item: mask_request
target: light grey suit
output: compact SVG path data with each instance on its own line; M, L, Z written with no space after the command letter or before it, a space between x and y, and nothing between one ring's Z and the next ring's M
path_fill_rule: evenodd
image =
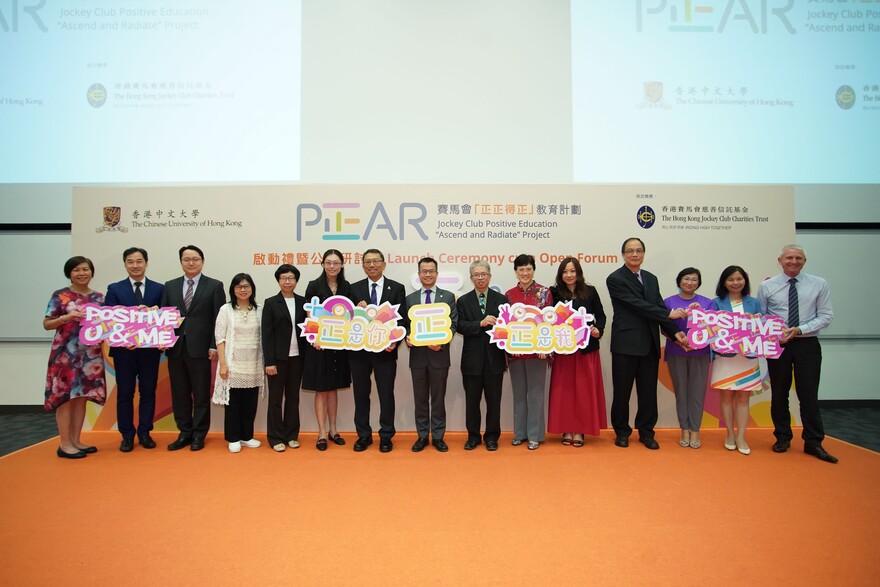
M450 360L450 346L447 342L437 352L426 347L418 347L414 346L409 348L409 366L411 370L415 411L415 421L419 438L427 438L430 429L433 440L442 440L446 427L445 397ZM450 308L451 330L455 333L457 324L457 308L454 295L448 291L436 287L432 289L432 303L446 303ZM403 314L406 320L407 336L410 330L408 315L409 308L424 303L424 287L406 296Z

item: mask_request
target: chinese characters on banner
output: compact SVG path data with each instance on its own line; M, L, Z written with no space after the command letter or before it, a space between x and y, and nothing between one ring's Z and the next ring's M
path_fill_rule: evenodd
M80 321L79 340L86 345L95 345L106 341L110 347L158 348L170 348L179 340L174 331L184 320L176 307L152 308L132 306L123 306L103 307L92 303L83 305L84 316Z
M778 341L783 337L784 321L781 317L744 314L728 311L704 310L693 308L688 311L688 341L690 346L696 349L710 346L713 351L725 354L735 353L751 358L762 357L774 359L779 357L783 350Z
M365 307L355 307L349 299L342 296L331 296L322 304L318 298L314 297L305 306L308 316L305 322L299 325L308 342L323 349L344 350L367 350L373 352L382 352L392 344L403 339L405 335L405 329L397 323L401 319L397 304L392 305L387 302L377 305L370 304Z
M443 345L452 341L453 333L451 329L450 306L445 303L433 303L431 304L422 304L411 307L408 311L408 317L410 321L410 343L414 346Z
M520 303L504 304L499 307L499 317L493 328L487 333L494 344L511 354L544 354L548 353L571 354L589 345L590 325L595 316L587 313L585 308L572 309L572 303L568 301L541 309L533 306Z

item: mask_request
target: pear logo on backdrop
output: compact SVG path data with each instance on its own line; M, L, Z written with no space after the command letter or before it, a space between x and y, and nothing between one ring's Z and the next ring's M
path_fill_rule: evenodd
M104 105L107 99L107 92L105 87L99 83L94 83L88 88L87 95L88 104L94 108L99 108Z
M835 97L838 107L844 110L848 110L855 104L856 98L855 90L848 85L842 85L837 89Z

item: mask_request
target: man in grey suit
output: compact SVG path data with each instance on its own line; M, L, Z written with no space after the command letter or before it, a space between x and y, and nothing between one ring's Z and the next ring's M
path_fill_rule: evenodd
M445 303L450 307L451 332L455 332L457 324L457 308L453 294L436 286L438 274L438 265L435 259L426 256L418 262L418 274L421 285L420 289L406 296L405 307L402 313L407 324L407 334L406 343L409 348L409 365L411 372L414 400L415 421L418 437L412 447L412 452L420 452L427 446L429 430L432 437L432 444L440 452L448 452L448 447L444 440L446 425L445 399L448 373L450 365L450 343L421 346L414 346L410 340L411 324L408 318L409 309L422 304Z
M196 451L204 448L205 437L210 427L211 363L217 354L214 338L214 328L217 315L225 300L222 282L201 274L205 256L196 245L187 245L179 249L179 256L184 276L165 282L161 307L176 306L185 320L175 332L179 338L174 346L166 350L171 388L172 408L179 435L177 440L168 445L168 450L176 451L189 445L191 450Z
M613 393L611 412L611 422L616 434L615 446L626 448L632 428L629 424L629 403L634 381L636 387L638 403L635 425L639 433L639 441L649 449L655 450L660 447L654 437L654 427L658 418L657 395L657 382L660 354L660 328L671 338L683 343L687 342L686 336L670 318L670 312L665 306L656 276L641 268L645 252L645 245L638 237L626 239L621 248L625 264L607 277L606 282L614 310L611 342Z

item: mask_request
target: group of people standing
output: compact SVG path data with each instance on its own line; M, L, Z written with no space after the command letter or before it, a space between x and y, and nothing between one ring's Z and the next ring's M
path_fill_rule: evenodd
M232 277L226 301L222 283L203 274L204 254L195 244L179 248L182 276L162 284L145 278L149 254L136 246L122 253L128 278L110 285L106 297L90 288L95 266L85 257L71 257L63 269L72 284L52 294L43 328L56 331L47 377L45 408L56 411L60 440L57 456L76 460L98 450L80 441L87 400L102 404L106 397L101 346L85 346L77 339L83 304L176 307L183 318L176 344L166 350L173 410L179 436L167 449L201 451L210 425L210 402L224 405L224 434L230 453L261 446L253 433L258 401L268 390L267 439L276 452L299 447L299 389L315 392L314 407L318 425L317 450L347 443L337 429L338 390L353 387L357 453L374 443L370 419L372 383L375 379L379 404L379 451L393 451L398 345L393 343L382 352L327 350L308 343L297 326L306 320L306 300L345 296L356 306L397 304L406 325L417 437L411 449L418 453L429 445L446 453L446 390L450 361L449 343L414 347L409 336L408 308L422 304L448 303L452 331L462 335L461 375L465 395L467 440L463 448L497 450L501 432L501 394L504 372L510 369L514 416L513 444L537 450L548 432L561 435L563 445L578 447L608 425L598 347L607 322L597 289L586 282L580 262L574 256L562 259L550 288L534 282L535 257L521 253L513 262L517 283L504 294L490 287L492 272L486 260L473 261L468 270L474 289L458 298L437 286L438 263L428 256L418 262L419 289L406 296L404 285L386 277L383 252L369 248L360 259L366 278L351 284L345 278L343 253L331 248L322 255L322 273L307 285L304 297L294 293L301 273L288 263L274 271L280 292L258 305L254 280L244 272ZM804 451L826 461L837 462L820 445L824 435L816 401L821 354L815 334L830 323L832 316L827 282L800 272L806 260L802 248L789 244L778 259L785 275L765 281L752 299L747 272L734 265L722 271L714 301L696 294L702 279L700 271L689 266L677 275L678 294L663 301L656 276L641 268L646 246L639 238L630 238L620 248L625 262L605 280L614 310L611 341L613 392L611 420L617 446L627 447L633 430L629 422L629 402L634 383L639 402L634 424L641 442L649 449L660 448L653 435L657 419L657 379L660 355L660 329L670 338L665 351L675 388L682 446L697 448L710 364L709 350L694 350L687 344L687 311L693 307L783 316L787 321L782 358L769 360L776 453L787 451L792 437L788 401L793 367L804 423ZM501 304L518 302L543 309L564 301L592 315L588 345L572 354L512 355L492 343L487 333L496 324ZM117 415L121 452L132 452L135 441L151 450L160 349L111 348L117 383ZM715 356L711 384L722 392L722 415L728 430L726 448L749 454L745 439L749 394L761 388L761 374L753 358ZM544 388L550 371L548 421L544 422ZM134 390L139 392L138 424L134 426ZM217 362L212 394L211 369L214 358ZM485 426L480 408L486 400Z

